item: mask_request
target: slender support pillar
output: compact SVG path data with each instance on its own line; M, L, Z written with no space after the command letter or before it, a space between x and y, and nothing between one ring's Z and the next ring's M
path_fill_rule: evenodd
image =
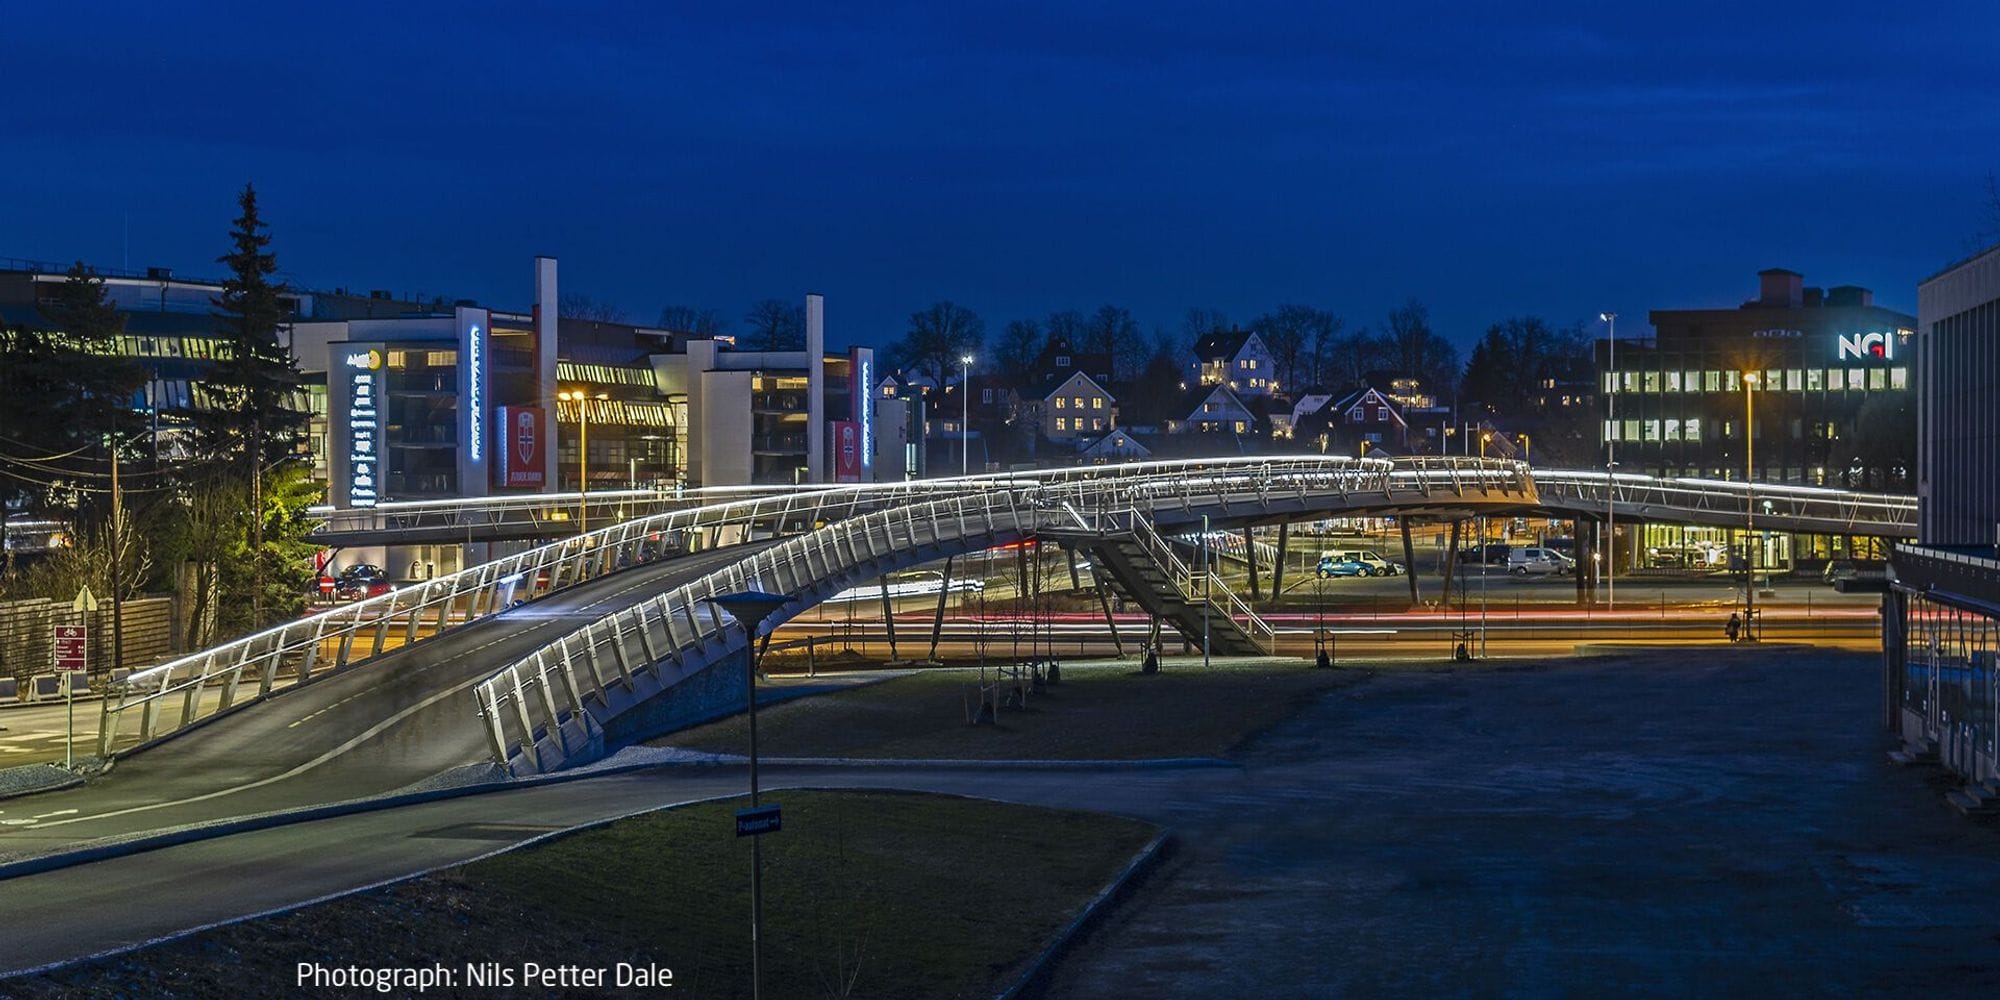
M1249 584L1251 592L1250 598L1253 605L1262 602L1261 591L1260 572L1257 557L1255 527L1246 525L1243 534L1245 541Z
M1407 578L1411 606L1415 608L1421 605L1416 562L1410 522L1408 516L1399 516L1397 520L1399 525L1404 558L1405 574Z
M1290 522L1286 522L1279 526L1276 554L1276 563L1274 567L1271 590L1273 602L1280 599L1284 592L1283 584L1288 556L1288 546Z
M937 662L938 648L940 641L947 597L950 591L952 576L952 557L946 557L942 575L943 579L935 610L929 652L927 659L932 662Z
M1584 529L1586 525L1582 518L1574 518L1572 524L1572 551L1575 561L1575 603L1580 607L1586 607L1591 603L1594 572L1588 540Z
M1463 520L1454 520L1451 525L1443 575L1443 585L1441 606L1448 607L1451 602L1451 587L1460 549ZM1484 555L1483 550L1480 554L1483 560Z
M883 609L885 628L890 649L890 657L891 661L899 660L892 603L890 598L888 577L884 575L879 578L881 601Z

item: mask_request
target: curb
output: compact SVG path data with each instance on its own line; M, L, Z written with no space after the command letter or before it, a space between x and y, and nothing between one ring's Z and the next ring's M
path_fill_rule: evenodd
M83 784L86 780L83 775L63 769L60 764L44 763L26 764L0 770L0 801L69 788ZM27 780L17 784L10 779L17 775ZM41 777L34 777L32 772L42 772Z
M1239 763L1215 757L1123 759L1041 760L1006 759L996 760L961 759L801 758L760 758L760 766L808 767L905 767L935 770L1019 770L1042 771L1097 770L1161 770L1215 768L1241 768ZM747 757L721 758L714 763L748 764Z
M1095 896L1036 956L1016 981L997 996L995 1000L1017 1000L1044 987L1057 962L1070 951L1082 934L1099 922L1115 904L1128 894L1139 876L1155 867L1176 842L1171 833L1161 833L1137 853L1120 873Z

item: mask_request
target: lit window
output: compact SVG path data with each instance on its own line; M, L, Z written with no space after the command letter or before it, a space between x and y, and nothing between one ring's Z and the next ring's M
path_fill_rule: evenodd
M1685 390L1689 392L1695 392L1700 391L1701 381L1701 372L1691 370L1684 373L1684 382Z
M1741 390L1741 378L1740 373L1734 370L1729 370L1723 373L1724 377L1724 383L1728 392L1736 392Z
M1697 418L1689 418L1685 421L1684 430L1685 441L1696 442L1701 441L1701 420Z
M1787 391L1801 391L1803 387L1803 378L1802 371L1798 369L1787 369L1784 374L1784 384Z
M1092 408L1095 409L1100 410L1104 408L1104 398L1100 396L1101 397L1093 397L1092 402Z
M1643 372L1642 385L1642 391L1649 393L1657 393L1661 391L1660 373L1654 371Z
M1621 372L1622 383L1622 387L1621 391L1629 393L1638 391L1639 378L1637 372Z
M1067 418L1061 417L1057 417L1055 420L1055 428L1059 431L1067 430Z
M1656 442L1660 440L1660 420L1648 420L1643 422L1643 440L1647 442Z
M1640 429L1640 420L1624 420L1621 432L1621 439L1627 441L1639 441Z
M1074 408L1081 410L1085 408L1085 402L1083 397L1074 397L1073 400Z
M1602 377L1602 389L1607 394L1616 392L1616 373L1612 372L1605 372Z
M1245 432L1245 423L1239 420L1234 422L1235 433L1241 434Z
M1827 388L1831 391L1841 391L1845 389L1845 373L1843 369L1828 369L1826 373L1827 377Z
M1822 391L1825 386L1825 374L1822 369L1809 369L1804 372L1806 391Z
M1668 441L1681 441L1681 421L1677 419L1666 419L1664 429L1664 439Z
M1664 391L1671 393L1676 393L1681 391L1681 373L1678 370L1666 372L1664 376L1665 378Z
M1093 418L1091 422L1091 427L1092 431L1101 430L1103 426L1101 418Z
M1705 391L1710 392L1717 392L1722 390L1723 383L1722 374L1719 370L1705 370L1703 382Z
M1067 409L1067 397L1057 397L1055 401L1056 407L1058 409Z
M1904 367L1897 367L1889 369L1889 380L1890 388L1896 390L1906 390L1908 386L1908 369Z
M1885 369L1879 368L1868 369L1868 388L1872 391L1879 391L1887 388L1887 373Z

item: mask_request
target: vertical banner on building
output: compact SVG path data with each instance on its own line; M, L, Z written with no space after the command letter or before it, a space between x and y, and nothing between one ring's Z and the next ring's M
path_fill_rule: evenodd
M334 345L335 370L330 377L331 388L333 500L336 504L357 508L375 507L382 499L382 484L386 471L384 464L385 438L384 432L385 350L375 345Z
M488 424L490 407L489 349L490 337L488 312L483 309L460 307L457 312L459 359L458 376L459 492L465 496L483 495L486 489L489 458Z
M850 349L850 374L851 420L858 425L859 461L855 480L841 480L870 482L874 480L873 470L874 440L874 377L873 352L871 348L855 347Z
M494 409L493 444L493 485L502 488L542 488L546 478L546 442L541 439L543 412L539 407L501 406Z
M839 483L856 483L861 481L862 455L866 450L858 421L833 421L831 427L835 465L835 481Z

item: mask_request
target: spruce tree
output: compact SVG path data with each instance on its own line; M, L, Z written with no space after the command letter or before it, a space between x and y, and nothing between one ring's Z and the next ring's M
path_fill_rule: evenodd
M196 420L203 454L219 474L240 481L246 490L251 565L262 566L265 518L262 490L264 476L273 464L297 451L308 417L301 394L304 381L289 351L277 338L289 319L285 285L274 280L277 265L267 228L260 217L254 188L247 183L238 199L241 212L230 233L233 250L217 259L230 270L221 295L213 300L223 354L201 386ZM261 620L261 572L252 589L253 616Z

